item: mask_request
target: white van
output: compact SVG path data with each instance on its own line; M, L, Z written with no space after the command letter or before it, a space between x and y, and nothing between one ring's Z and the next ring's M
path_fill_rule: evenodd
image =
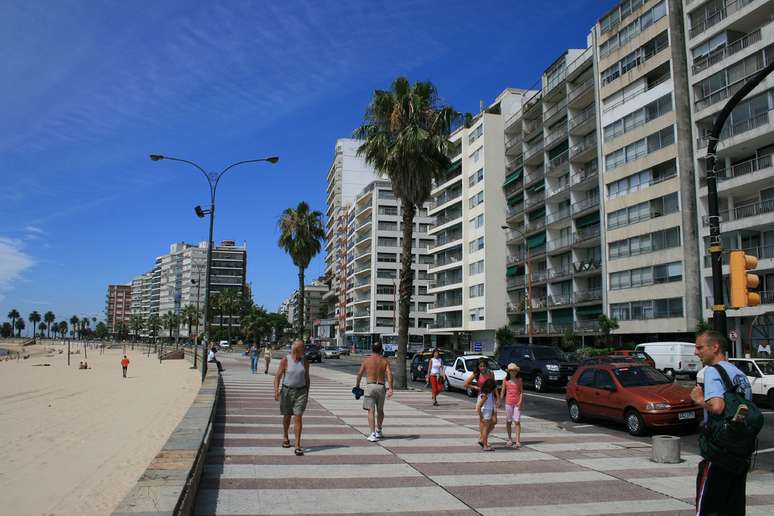
M652 357L655 363L655 367L671 377L677 374L690 374L693 378L701 368L701 364L698 358L694 355L695 347L694 343L680 342L651 342L653 343L638 344L635 349L644 351Z

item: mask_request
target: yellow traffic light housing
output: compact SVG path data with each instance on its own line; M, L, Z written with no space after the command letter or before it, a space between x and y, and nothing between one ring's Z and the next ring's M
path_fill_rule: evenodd
M759 277L755 274L747 272L757 267L758 261L755 256L747 255L743 250L731 250L729 258L730 294L730 308L736 309L746 307L756 306L760 304L760 294L757 292L751 292L750 289L757 288L759 284Z

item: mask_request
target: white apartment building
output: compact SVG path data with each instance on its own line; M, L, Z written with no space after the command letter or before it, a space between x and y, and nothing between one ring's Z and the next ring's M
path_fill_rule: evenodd
M729 329L736 329L748 351L756 348L761 339L769 339L774 329L774 308L774 169L772 162L774 150L774 73L747 95L735 108L725 123L717 149L718 190L723 250L742 249L760 259L757 270L760 280L761 305L727 312ZM698 198L698 215L703 259L701 263L701 293L705 318L711 318L713 294L710 263L707 249L709 240L707 190L705 177L707 138L717 115L732 95L751 77L774 60L774 0L705 1L688 0L683 3L692 118L694 134L693 142ZM723 273L727 276L728 268L724 259Z
M365 350L369 349L374 339L380 339L386 345L397 344L398 314L403 222L402 206L393 193L389 180L375 180L358 193L348 212L346 240L346 346ZM425 335L435 319L427 312L435 297L428 293L429 282L428 269L433 260L427 250L434 246L435 238L428 234L435 219L428 216L428 205L418 208L414 220L412 249L414 278L414 293L411 299L409 334L409 347L421 349L425 344Z
M506 286L503 280L506 262L506 246L502 227L505 223L505 201L502 188L505 177L505 157L503 131L503 121L515 111L521 100L524 91L508 89L499 95L495 102L449 136L453 146L450 171L433 187L429 215L436 218L436 225L428 232L436 238L435 246L429 250L435 262L428 272L434 276L428 291L436 296L435 304L429 312L437 319L430 333L437 335L439 344L490 353L495 350L495 331L506 324Z
M357 150L362 142L354 139L337 139L334 157L327 174L326 205L325 270L325 274L329 289L323 299L327 307L327 319L335 319L337 323L336 339L339 346L344 344L346 330L347 278L346 272L347 262L347 238L349 209L358 193L377 178L375 172L362 157L357 156Z
M507 312L511 330L519 336L532 335L534 343L559 338L568 331L576 335L595 334L598 330L598 316L604 312L603 306L597 123L598 112L594 91L593 50L590 46L585 49L568 49L542 74L538 87L524 93L515 113L504 122L505 140L506 176L502 185L507 207L507 258L506 281L508 296Z
M699 253L690 123L681 3L676 0L624 0L602 17L592 30L601 151L600 159L603 224L602 240L603 284L607 314L618 320L620 327L616 332L634 340L680 338L692 335L702 314L699 298Z
M327 308L323 302L323 298L329 290L328 285L321 281L317 280L304 286L305 291L304 300L304 310L305 314L304 323L305 328L304 333L314 337L314 330L315 322L325 318L327 312ZM289 321L296 330L300 327L301 323L300 318L300 294L297 288L287 300L287 316Z

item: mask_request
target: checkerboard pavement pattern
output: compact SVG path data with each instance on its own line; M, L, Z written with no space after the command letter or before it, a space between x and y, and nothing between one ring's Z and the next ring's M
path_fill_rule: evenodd
M503 417L490 439L496 452L482 452L477 444L478 420L471 403L441 394L438 407L432 407L429 393L413 391L398 392L387 402L383 441L369 443L366 413L350 392L355 380L352 374L312 366L310 398L305 416L302 442L306 454L300 458L281 446L282 434L278 403L273 400L273 375L250 375L249 364L226 359L227 370L223 375L225 394L216 414L214 433L195 508L195 515L320 514L427 514L500 516L521 513L546 515L651 514L688 515L692 512L698 456L683 454L684 463L673 465L651 463L648 443L597 433L590 427L587 433L567 432L550 421L523 417L522 450L505 448ZM748 515L774 514L774 474L756 471L748 478Z

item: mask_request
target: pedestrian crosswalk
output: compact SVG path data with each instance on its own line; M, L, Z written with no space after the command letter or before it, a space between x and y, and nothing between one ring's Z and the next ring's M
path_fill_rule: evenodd
M195 514L247 515L268 514L434 514L499 516L519 513L555 515L596 514L691 514L697 456L683 454L684 463L673 465L651 463L649 446L637 441L595 432L592 427L569 433L553 423L527 416L523 419L522 450L505 448L504 423L498 424L490 441L497 451L485 454L477 445L478 419L469 401L441 395L439 407L431 406L429 393L412 391L398 392L386 403L385 438L376 444L365 439L369 432L365 411L349 392L355 380L352 374L313 366L312 386L303 429L304 457L296 457L291 449L282 448L282 419L273 396L272 375L250 375L248 363L232 363L223 375L225 394L216 416L210 448L197 497ZM754 474L748 484L749 514L774 513L774 474Z

